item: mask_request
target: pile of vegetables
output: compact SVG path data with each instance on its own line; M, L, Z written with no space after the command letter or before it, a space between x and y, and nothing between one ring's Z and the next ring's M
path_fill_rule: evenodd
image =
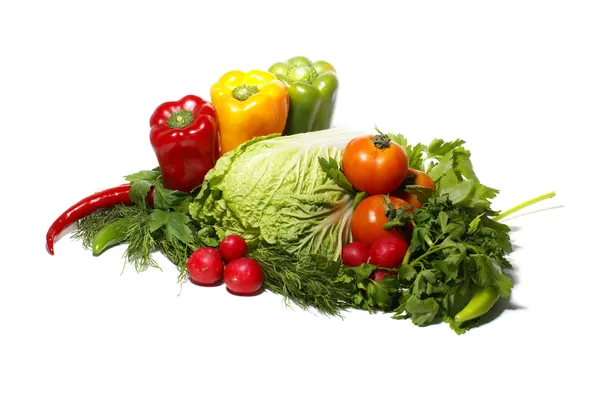
M339 84L333 65L297 57L273 65L268 71L232 71L222 76L211 89L211 103L193 95L160 105L151 116L150 143L157 155L158 167L126 176L126 184L86 197L63 213L47 232L47 248L53 255L55 238L68 224L77 223L74 235L97 256L112 246L126 244L124 258L140 272L156 265L152 253L161 252L179 269L179 282L189 279L197 285L214 286L223 281L229 292L238 295L255 295L266 289L305 309L312 308L331 316L352 309L389 313L394 319L409 319L418 327L444 321L459 335L479 324L498 299L509 297L513 281L503 272L512 266L507 258L511 250L510 228L499 221L506 215L555 195L550 192L502 213L491 209L492 199L500 192L479 182L463 140L447 141L435 138L430 144L410 144L402 134L382 133L378 128L372 133L330 128Z

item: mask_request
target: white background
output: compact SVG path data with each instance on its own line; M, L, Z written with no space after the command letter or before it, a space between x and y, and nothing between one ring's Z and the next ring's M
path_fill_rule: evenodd
M124 0L97 2L33 1L3 2L0 8L1 230L0 244L0 406L197 406L244 405L277 406L402 405L598 405L598 244L597 165L600 101L599 14L594 2L563 1L445 2L259 2L134 2ZM500 302L492 322L458 337L445 324L422 328L384 316L352 311L342 320L284 307L280 297L267 293L247 299L229 295L223 287L177 286L175 268L159 257L163 269L138 274L123 265L120 247L95 258L67 235L57 241L55 257L46 253L44 237L49 224L68 206L90 193L122 183L124 175L157 165L148 138L150 113L161 103L192 93L208 98L210 85L229 69L267 69L271 63L299 54L335 64L341 83L334 126L401 132L413 142L429 142L432 138L465 139L481 181L502 190L493 207L501 210L554 189L558 196L507 220L513 231L516 284L510 301Z

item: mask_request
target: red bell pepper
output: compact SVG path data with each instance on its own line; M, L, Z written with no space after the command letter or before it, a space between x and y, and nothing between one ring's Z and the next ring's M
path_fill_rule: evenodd
M150 140L157 157L162 176L163 185L168 189L189 192L194 188L201 185L207 172L214 167L218 154L218 129L216 113L211 104L197 96L189 95L177 101L166 102L157 107L150 119Z

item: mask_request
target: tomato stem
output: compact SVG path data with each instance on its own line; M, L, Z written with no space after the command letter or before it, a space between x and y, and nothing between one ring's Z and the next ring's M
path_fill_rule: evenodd
M534 204L553 197L557 194L554 191L549 193L544 194L537 197L524 202L507 210L502 212L496 216L491 219L497 221L506 217L527 207Z
M390 147L390 144L391 140L387 135L380 133L374 136L372 141L376 148L380 150L382 150Z

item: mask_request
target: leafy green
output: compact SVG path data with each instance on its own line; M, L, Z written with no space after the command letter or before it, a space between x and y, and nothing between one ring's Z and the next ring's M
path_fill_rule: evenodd
M402 146L407 153L408 159L409 168L416 169L424 172L424 155L423 155L426 150L426 146L420 143L413 145L409 145L408 141L404 135L400 134L386 133L386 135L393 141L397 143ZM384 134L380 130L376 128L377 132Z
M152 170L145 170L126 176L125 179L130 182L130 198L137 204L141 204L146 197L152 186L156 184L160 174L160 170L156 168Z
M265 286L271 291L283 296L286 302L292 301L303 309L313 308L327 315L340 315L340 312L353 306L353 292L347 289L346 285L337 279L338 275L345 267L338 261L331 260L327 256L316 254L292 254L275 246L261 246L249 253L261 266L265 275Z
M447 142L440 139L434 139L426 149L426 159L429 163L426 171L437 185L439 195L448 195L455 204L467 207L481 207L489 209L493 198L500 192L496 189L481 184L474 170L470 159L471 153L464 148L464 141L459 139L452 142Z
M154 207L158 209L167 210L171 209L179 211L187 212L187 207L191 201L192 197L190 194L180 191L170 190L164 187L160 184L155 185L154 198Z
M398 287L402 292L402 300L394 310L394 318L409 318L417 325L425 325L438 320L449 322L460 309L455 304L465 305L475 287L495 287L502 298L509 297L512 286L512 280L502 272L502 268L512 267L506 258L511 249L508 227L489 218L496 213L483 207L473 208L454 203L449 194L437 195L424 204L422 208L417 208L411 213L398 210L396 214L404 223L408 218L414 226L409 248L400 272L402 283ZM459 333L466 331L468 326L460 327L450 324Z
M372 273L381 268L368 264L363 264L357 267L342 267L340 275L335 281L338 283L343 283L346 287L347 291L353 293L353 307L370 311L374 309L387 309L394 303L397 291L396 287L395 278L386 275L382 281L374 281L371 277Z
M220 238L230 234L237 234L243 237L251 247L265 244L277 246L293 254L323 254L334 260L339 258L343 245L350 241L349 225L355 196L350 184L340 171L338 165L344 148L351 139L364 133L330 129L317 132L287 136L269 136L256 138L241 145L218 160L215 167L206 175L204 185L188 208L191 216L202 224L214 228L214 234Z
M415 325L422 326L444 321L457 333L463 333L477 325L478 320L460 324L455 323L453 318L469 301L476 287L494 287L502 298L508 297L512 288L512 280L501 271L505 267L511 267L505 256L511 251L508 227L489 218L496 212L486 209L474 209L453 203L448 196L435 194L420 208L416 208L410 213L400 208L394 211L388 224L405 224L409 221L413 226L413 233L407 254L402 265L396 271L395 277L387 277L381 282L372 281L371 274L378 268L365 264L359 267L342 268L337 281L343 282L353 294L353 304L355 308L370 310L376 309L392 313L393 319L410 319Z
M336 159L329 157L330 158L318 157L319 163L322 170L326 172L329 177L333 179L338 185L350 192L354 194L355 190L344 174L341 169Z
M201 238L202 225L192 220L187 212L187 206L191 200L191 194L166 189L162 184L159 170L151 170L129 175L124 178L130 182L131 187L130 192L134 205L120 205L99 210L79 220L73 237L82 240L84 247L91 248L94 236L104 227L116 221L123 223L121 241L126 247L123 257L139 272L158 265L151 255L156 252L161 252L176 265L179 271L179 282L187 277L186 261L193 251L206 244ZM152 187L154 188L154 208L148 205L145 198Z
M150 221L148 226L150 231L153 232L158 229L164 227L165 229L165 236L167 240L172 241L176 239L183 243L187 243L193 241L193 235L191 229L186 225L190 222L190 218L185 214L155 209L150 215Z

